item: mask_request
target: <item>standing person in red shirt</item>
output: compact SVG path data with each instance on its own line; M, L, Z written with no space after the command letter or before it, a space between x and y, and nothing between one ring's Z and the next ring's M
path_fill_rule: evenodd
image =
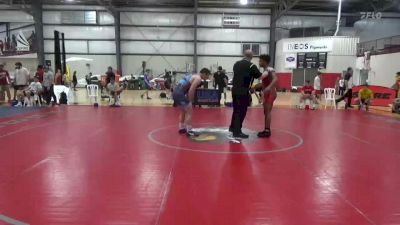
M271 127L270 129L271 124L273 104L277 96L276 85L278 80L274 68L270 67L269 66L271 59L270 55L261 55L259 62L260 67L264 68L264 71L261 77L262 85L262 100L264 109L265 121L265 129L257 134L259 138L267 138L271 136Z
M304 86L302 90L300 101L301 105L301 108L304 108L304 104L307 99L311 101L312 107L312 109L315 109L315 101L316 103L315 91L312 85L311 85L309 80L307 80L305 85Z
M2 64L0 64L0 92L4 93L5 92L6 92L8 100L9 101L11 101L10 85L10 79L11 81L8 71L4 69L4 65Z
M55 85L62 85L63 79L61 71L61 69L57 69L57 71L55 75Z
M36 77L38 77L39 82L42 83L43 83L44 70L42 65L39 65L37 68L37 70L35 76Z

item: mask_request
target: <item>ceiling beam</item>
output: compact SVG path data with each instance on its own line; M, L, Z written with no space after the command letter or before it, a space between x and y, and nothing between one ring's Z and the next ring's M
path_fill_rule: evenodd
M277 20L282 16L292 9L294 7L300 2L302 1L298 0L277 0L276 5L275 3L275 7L276 13L274 18L272 18L272 20L273 22Z

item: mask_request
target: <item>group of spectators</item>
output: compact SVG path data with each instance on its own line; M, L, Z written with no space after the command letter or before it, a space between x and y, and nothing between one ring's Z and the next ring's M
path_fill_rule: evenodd
M346 72L342 77L338 78L336 83L335 90L339 97L335 100L336 102L336 108L339 102L346 100L345 109L354 108L352 105L353 91L352 92L353 84L353 68L349 67ZM305 103L308 99L311 103L311 108L314 109L316 108L316 104L319 104L321 97L322 93L321 84L321 72L318 73L314 80L314 87L309 80L306 81L301 91L300 104L300 108L305 108ZM368 83L365 83L360 91L359 91L358 95L359 109L364 107L368 110L374 95L372 91L368 87Z
M61 70L57 70L55 76L53 72L50 68L39 65L35 73L30 73L28 69L24 67L20 61L15 64L15 70L11 74L4 68L4 64L0 64L0 92L3 93L5 92L9 102L16 107L20 107L24 105L29 107L38 104L43 105L44 101L48 105L50 105L53 99L53 105L57 104L57 99L54 93L54 85L65 85L64 81L68 80L61 74ZM10 88L13 88L14 93L12 98ZM76 79L76 72L74 72L75 81Z

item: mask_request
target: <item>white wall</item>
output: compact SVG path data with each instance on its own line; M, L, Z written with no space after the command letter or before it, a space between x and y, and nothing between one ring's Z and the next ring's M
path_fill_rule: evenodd
M388 37L400 35L400 19L386 19L374 20L371 19L367 20L363 20L357 21L354 25L355 28L357 32L357 34L360 38L360 42L364 42L383 38Z
M165 69L182 71L186 71L186 64L193 64L194 44L194 18L192 10L181 8L128 8L121 13L121 39L122 67L124 74L137 73L141 71L141 61L146 61L149 68L156 74L162 73ZM46 54L45 58L51 60L54 66L54 30L64 33L66 38L65 45L67 53L67 58L73 56L94 59L90 64L90 71L97 75L105 72L107 66L116 66L115 49L115 39L114 18L102 7L92 6L60 5L45 5L43 13L44 49ZM197 47L199 58L199 69L205 67L215 69L214 65L221 65L231 72L233 64L240 58L243 43L259 43L261 53L269 53L270 30L265 28L270 26L270 11L265 9L237 8L200 8L198 16L198 43ZM240 28L223 28L222 23L223 15L240 15ZM12 11L10 15L1 11L0 18L11 18L10 20L17 20L22 23L33 22L31 16ZM85 62L72 62L68 64L71 70L77 70L79 78L89 72ZM86 24L82 10L91 11L96 11L98 16L98 24ZM165 56L156 56L161 54Z
M321 27L324 29L324 33L328 31L336 28L336 18L331 16L282 16L277 22L276 26L277 26L276 36L278 40L284 38L289 38L289 29L298 28L317 27Z
M10 10L1 10L0 15L0 21L3 22L13 22L17 23L19 22L32 23L33 21L33 17L27 13L22 11Z
M93 59L94 60L89 62L85 61L75 62L71 62L67 63L71 71L72 72L76 70L77 71L78 79L82 78L91 71L94 75L99 74L105 74L106 71L108 66L113 66L111 67L116 68L116 60L115 55L75 55L67 54L66 57L67 59L71 57L80 57L84 58ZM54 54L46 54L45 57L46 60L51 60L52 62L53 67L54 65ZM86 66L87 63L90 64L90 68Z
M371 56L370 67L371 65L371 70L369 74L369 78L368 79L371 85L377 85L381 86L390 87L394 84L395 80L396 73L400 71L400 53L395 53L391 54L377 55Z
M142 62L145 61L147 62L147 67L153 70L152 71L153 75L158 75L164 73L165 69L169 70L178 71L186 71L186 64L193 64L193 57L189 56L167 56L161 57L163 56L129 55L123 55L122 58L122 62L124 74L141 74L142 70Z
M285 59L286 53L283 52L283 43L289 41L296 41L319 40L333 40L333 50L330 52L328 52L327 64L326 73L340 73L344 70L346 70L349 66L354 67L356 66L356 49L359 39L351 37L311 37L309 38L301 38L283 39L277 42L275 67L278 72L291 72L291 70L285 68Z

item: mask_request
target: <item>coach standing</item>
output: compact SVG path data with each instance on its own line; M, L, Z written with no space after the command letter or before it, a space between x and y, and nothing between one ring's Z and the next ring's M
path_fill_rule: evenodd
M233 101L233 113L230 127L229 129L233 134L234 138L248 138L249 135L242 133L242 125L247 113L247 110L250 104L250 99L251 97L249 93L252 83L254 79L258 79L262 75L255 64L252 63L253 53L251 50L246 50L243 59L235 63L233 70L234 74L233 79L232 95Z

